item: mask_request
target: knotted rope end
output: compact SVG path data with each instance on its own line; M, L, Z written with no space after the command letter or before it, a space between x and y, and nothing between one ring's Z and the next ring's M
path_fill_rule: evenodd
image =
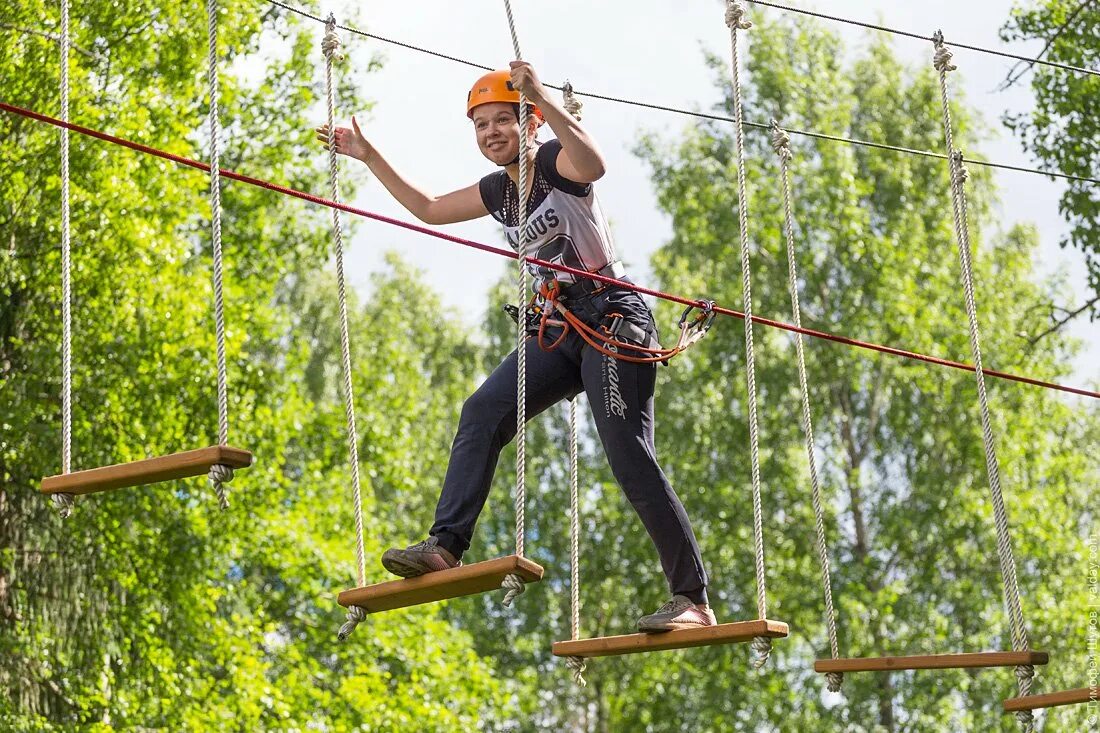
M747 11L743 3L733 0L728 0L725 15L725 21L728 27L732 30L746 30L752 27L752 22L746 19L745 16Z
M773 118L770 123L771 139L771 145L773 150L781 160L783 162L789 162L793 156L790 147L790 136L779 124L777 120Z
M960 186L966 183L969 177L969 172L965 165L965 159L961 150L957 149L951 152L952 174L952 183Z
M569 656L565 658L567 667L572 670L574 682L582 687L586 687L587 683L583 676L586 669L586 664L583 657L573 656Z
M520 576L516 574L507 574L504 578L500 587L507 591L501 603L506 607L510 607L515 598L525 592L526 588L526 584Z
M57 507L59 514L62 519L66 519L70 516L75 505L74 495L66 493L55 493L50 495L52 503Z
M220 508L223 512L229 508L229 504L227 496L227 491L224 485L232 481L234 474L233 468L227 465L221 464L214 464L209 468L208 478L213 487L218 499Z
M827 688L829 692L841 692L844 674L840 672L830 672L826 674Z
M339 641L346 641L358 624L365 620L366 614L362 607L352 605L348 607L345 622L340 628L338 634Z
M325 23L326 31L322 41L322 50L325 57L331 61L342 61L345 57L343 53L339 52L341 45L341 41L339 36L336 31L336 22L334 14L330 14Z
M752 665L754 669L759 670L763 668L769 660L772 648L772 643L770 638L766 637L754 637L751 642L750 647L753 653Z
M932 37L935 49L933 59L933 63L936 70L942 73L956 70L957 66L950 63L953 53L946 47L943 34L941 30L937 30Z
M562 89L563 95L563 106L566 111L577 120L580 121L583 104L575 97L572 85L568 80L563 85Z

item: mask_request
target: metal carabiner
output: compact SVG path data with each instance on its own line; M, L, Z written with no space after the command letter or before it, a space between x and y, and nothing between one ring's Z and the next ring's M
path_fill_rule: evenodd
M711 326L716 315L714 309L717 303L712 300L702 300L697 303L687 306L680 318L678 324L679 327L683 328L687 322L688 316L695 310L701 311L687 327L691 330L700 330L705 333Z

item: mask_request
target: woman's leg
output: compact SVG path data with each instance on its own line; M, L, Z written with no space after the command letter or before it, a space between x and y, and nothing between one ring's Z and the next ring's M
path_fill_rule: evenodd
M675 595L684 595L697 604L707 603L707 578L696 539L684 508L657 462L654 444L654 390L657 365L631 363L600 354L589 346L582 353L582 377L600 437L615 477L646 528L657 549L671 592Z
M452 446L451 457L430 533L440 544L458 559L469 547L476 521L486 501L500 452L515 436L517 428L516 392L518 365L517 354L514 350L463 405L459 426ZM529 420L560 400L580 390L580 370L560 349L544 353L533 338L526 340L526 416Z

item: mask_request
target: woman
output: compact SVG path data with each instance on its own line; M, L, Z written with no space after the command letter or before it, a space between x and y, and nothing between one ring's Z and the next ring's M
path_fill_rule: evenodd
M438 197L423 192L395 170L365 137L353 117L352 128L336 128L334 138L337 152L361 160L394 197L413 215L428 224L448 224L490 215L500 222L514 249L519 243L519 103L521 90L530 102L527 129L527 251L539 259L621 279L624 273L592 184L604 175L605 164L595 144L578 122L550 97L529 63L516 61L509 71L493 71L478 80L468 94L467 109L481 154L502 169L465 188ZM572 329L554 349L545 351L531 335L526 341L526 413L529 419L565 398L586 390L612 471L655 543L673 598L655 612L639 619L638 629L646 632L715 625L715 618L707 602L707 578L693 531L682 505L656 461L653 437L656 364L627 362L595 350ZM475 524L486 500L500 451L516 434L517 354L513 351L464 404L430 537L407 548L386 550L381 563L397 576L412 577L457 566L471 539ZM590 325L612 331L619 340L652 349L658 341L651 311L636 292L532 265L536 284L556 280L560 289L559 302ZM546 122L558 138L538 145L535 130ZM556 341L562 330L548 327L546 341ZM328 127L318 128L318 139L327 144Z

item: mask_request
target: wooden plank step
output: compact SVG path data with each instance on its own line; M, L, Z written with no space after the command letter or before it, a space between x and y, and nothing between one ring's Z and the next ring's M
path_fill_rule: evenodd
M1009 699L1004 701L1004 711L1009 712L1047 708L1065 705L1087 703L1100 701L1100 687L1086 687L1077 689L1066 690Z
M125 463L45 477L42 481L41 492L46 494L61 493L81 495L202 475L207 473L211 465L224 464L236 468L244 468L252 465L253 457L248 450L218 445Z
M788 625L783 622L765 619L726 623L713 626L654 633L644 633L554 642L552 646L552 653L557 656L597 657L746 642L757 636L776 638L786 637L789 632Z
M394 580L343 591L338 595L338 603L342 606L358 606L368 613L373 613L477 594L499 589L505 576L514 573L520 575L526 583L539 582L545 569L528 559L514 554L499 558L426 574L418 577Z
M1028 652L989 652L864 658L830 659L817 660L814 665L815 671L820 673L837 672L887 671L926 669L950 669L1000 667L1023 665L1044 665L1048 663L1048 654L1044 652L1026 651Z

